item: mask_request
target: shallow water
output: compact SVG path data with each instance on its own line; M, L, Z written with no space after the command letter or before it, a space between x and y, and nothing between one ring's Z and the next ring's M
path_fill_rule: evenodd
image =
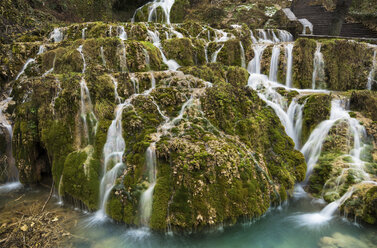
M271 210L264 216L252 223L242 224L238 224L232 227L220 228L209 233L205 233L185 236L176 235L172 236L156 234L145 228L136 229L132 228L128 229L120 225L108 222L99 226L87 227L85 223L89 216L83 218L78 226L74 231L75 235L87 237L92 242L75 242L73 247L185 247L264 247L285 247L289 248L302 247L320 247L319 244L322 240L322 244L334 243L347 241L350 247L376 247L376 239L372 237L377 237L377 227L363 226L352 223L340 217L335 217L325 225L308 227L302 225L302 214L317 212L321 210L324 205L317 201L307 197L301 197L303 198L293 199L282 207ZM322 239L326 236L331 238ZM335 238L331 237L335 234Z
M180 235L163 235L152 232L145 228L127 228L120 224L116 224L109 221L93 226L87 226L93 214L75 210L68 206L62 207L57 204L58 198L52 198L48 206L49 209L56 209L64 213L68 219L78 219L78 221L67 221L65 226L66 230L74 234L74 238L67 241L67 245L61 247L93 248L102 247L125 247L129 248L140 247L246 247L266 248L324 247L337 247L339 246L323 246L327 244L337 244L341 247L377 247L377 227L356 224L348 221L341 217L335 217L325 224L314 226L305 225L306 220L303 215L318 212L325 206L321 201L309 197L304 193L292 199L281 207L272 209L258 220L247 222L230 227L218 228L210 232L184 236ZM12 191L0 192L0 208L3 214L8 209L15 209L33 201L44 201L48 195L48 188L19 188ZM349 246L340 246L342 242ZM4 216L0 219L3 221Z

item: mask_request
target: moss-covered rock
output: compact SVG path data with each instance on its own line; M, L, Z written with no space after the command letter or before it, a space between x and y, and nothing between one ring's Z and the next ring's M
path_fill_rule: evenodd
M316 42L313 40L304 38L300 38L295 41L293 52L293 70L292 74L293 82L293 86L299 88L311 88L312 84L313 60L314 54L316 47Z
M301 138L303 145L309 137L311 133L317 125L323 121L328 119L330 117L331 105L331 96L326 94L315 94L300 98L299 102L304 104L303 113L302 132L302 136Z
M354 217L356 219L360 219L367 223L372 224L376 224L377 218L376 206L377 202L377 186L373 184L369 183L362 183L355 187L353 195L348 199L341 205L341 211L346 215L350 217Z
M196 40L195 39L193 43L191 39L185 38L174 38L176 39L171 39L163 41L163 48L168 58L176 60L178 64L182 66L186 66L201 65L205 63L204 46L203 42Z

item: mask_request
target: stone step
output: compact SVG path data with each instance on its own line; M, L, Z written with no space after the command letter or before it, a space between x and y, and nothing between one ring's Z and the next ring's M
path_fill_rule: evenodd
M313 31L314 35L330 35L330 27L335 15L333 12L328 11L321 5L315 4L315 1L309 0L297 0L291 8L293 13L295 14L297 18L305 18L310 21L313 25ZM358 37L373 38L377 38L377 32L369 29L360 23L344 23L341 30L340 35L344 37Z

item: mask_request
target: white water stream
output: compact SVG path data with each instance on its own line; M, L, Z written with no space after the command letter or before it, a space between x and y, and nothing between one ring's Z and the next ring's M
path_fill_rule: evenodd
M324 62L323 55L321 52L321 43L317 43L317 47L314 55L313 64L312 84L312 89L316 89L317 88L316 81L320 80L322 82L324 78L325 74L324 69Z

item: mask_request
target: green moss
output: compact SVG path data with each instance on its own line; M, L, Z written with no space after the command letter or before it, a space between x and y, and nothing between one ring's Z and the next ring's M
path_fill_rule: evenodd
M64 190L65 194L68 194L74 198L79 200L83 202L88 208L92 210L98 208L99 186L99 173L101 165L99 161L92 158L92 148L88 147L82 151L78 151L70 153L67 157L64 164L63 175L63 180Z
M217 59L217 61L225 65L232 66L241 66L241 54L240 41L235 39L232 39L225 42L223 47L219 53Z
M343 91L351 89L365 89L368 75L371 67L373 51L364 43L350 42L346 40L327 40L323 42L321 51L322 51L325 63L325 72L327 80L327 89L334 90L339 90ZM359 73L355 73L356 70Z
M306 142L310 135L317 125L323 121L328 119L330 117L331 103L331 96L326 94L316 94L300 100L300 101L305 103L303 110L303 116L302 135L301 139L303 144Z
M316 46L316 42L313 40L304 38L300 38L295 41L293 52L293 70L292 74L293 82L293 86L299 88L311 88L312 84L313 59ZM327 63L326 60L325 58L325 63Z
M188 38L174 38L167 40L163 41L162 45L167 57L167 58L176 60L179 65L184 66L190 66L198 64L204 64L204 45L197 41L196 41L194 46L193 42Z
M112 197L111 196L107 203L106 210L107 208L107 214L114 220L119 222L123 221L123 205L118 198Z
M333 168L332 164L339 155L340 154L328 153L323 153L325 154L321 154L320 158L318 160L317 164L314 168L312 173L309 179L309 191L315 195L320 196L322 192L323 187L328 179L330 178Z
M190 4L189 0L176 0L173 5L171 10L171 14L170 19L171 17L171 22L176 23L182 23L184 20L188 10L190 6Z
M159 161L158 166L158 170L159 170L157 182L154 190L152 210L152 213L150 221L150 225L153 229L162 231L166 230L167 222L166 218L168 214L169 203L171 192L172 183L171 178L171 170L169 164Z
M359 111L363 113L363 115L375 121L377 121L377 111L375 107L375 105L377 101L377 92L373 91L363 90L361 91L352 91L351 97L350 100L350 108L355 111Z

